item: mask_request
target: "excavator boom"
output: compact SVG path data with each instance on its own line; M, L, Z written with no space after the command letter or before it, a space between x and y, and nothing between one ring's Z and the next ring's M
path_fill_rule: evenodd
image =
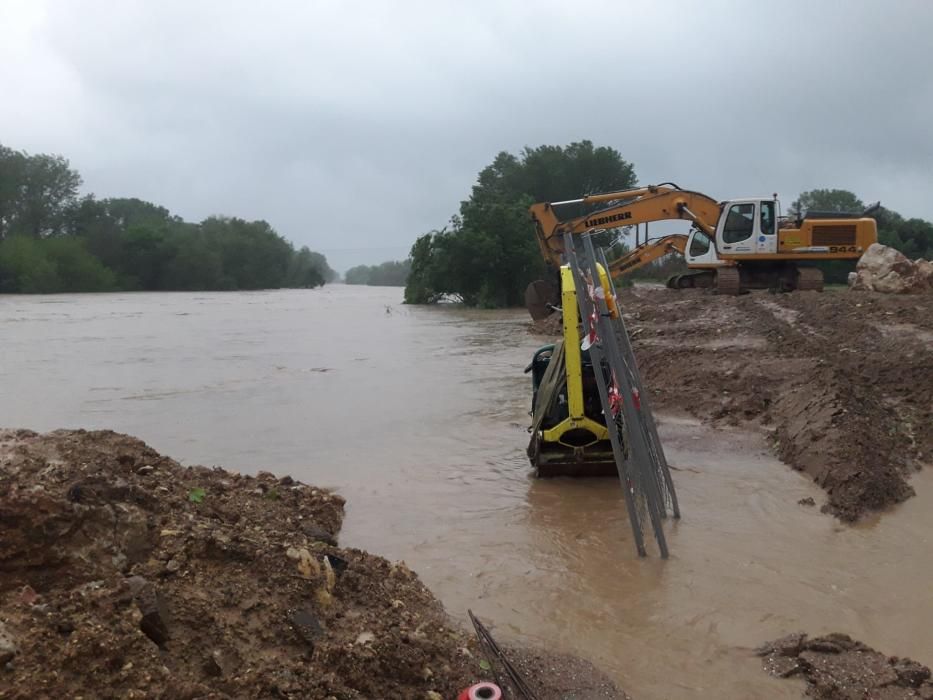
M672 185L659 185L607 193L588 195L580 199L552 203L546 202L532 205L530 211L536 226L537 241L542 254L548 264L559 268L563 251L563 234L583 234L589 230L619 228L653 221L681 219L689 220L710 236L714 236L716 225L720 215L720 206L717 201L701 193L680 189ZM557 215L553 208L568 204L590 204L604 202L620 202L612 206L575 218L562 221Z

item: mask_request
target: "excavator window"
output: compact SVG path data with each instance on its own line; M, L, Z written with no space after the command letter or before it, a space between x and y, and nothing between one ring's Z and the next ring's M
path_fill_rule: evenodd
M689 253L689 257L696 257L704 255L709 251L711 243L710 239L704 232L697 230L694 234L693 238L690 244Z
M723 232L723 241L729 244L736 243L747 240L752 234L754 226L755 203L746 203L744 204L735 204L731 206L724 225Z
M775 220L774 213L774 201L762 201L760 205L760 230L763 235L772 235L774 232L774 224Z

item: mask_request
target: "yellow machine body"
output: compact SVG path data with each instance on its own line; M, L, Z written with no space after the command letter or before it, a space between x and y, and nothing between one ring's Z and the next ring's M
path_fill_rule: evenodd
M539 476L607 476L617 474L608 431L600 409L594 408L600 405L593 367L585 361L581 347L584 333L588 332L588 321L581 323L578 307L577 291L572 271L567 265L560 267L563 349L561 357L564 380L562 401L565 400L566 414L561 420L535 431L529 453ZM616 318L618 312L612 295L608 276L602 266L598 266L600 281L611 315Z

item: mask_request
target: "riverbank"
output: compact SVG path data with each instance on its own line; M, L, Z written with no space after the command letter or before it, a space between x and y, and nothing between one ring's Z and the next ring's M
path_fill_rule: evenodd
M702 289L678 291L661 288L634 288L621 291L621 302L638 363L656 409L689 414L714 425L747 425L768 430L775 454L784 462L810 476L828 495L823 509L850 523L873 511L882 511L915 495L908 478L933 456L933 410L933 295L886 295L843 291L781 295L754 293L738 297L719 296ZM533 332L551 336L557 331L552 318L532 327Z
M255 478L215 468L183 467L133 438L108 431L58 431L42 435L24 431L0 431L0 513L4 534L0 547L0 698L75 697L92 691L95 697L147 698L252 697L317 698L453 698L465 686L491 675L474 638L451 621L438 601L407 566L355 549L337 547L345 501L333 493L261 471ZM541 697L618 698L627 697L590 665L574 658L523 649L516 658Z

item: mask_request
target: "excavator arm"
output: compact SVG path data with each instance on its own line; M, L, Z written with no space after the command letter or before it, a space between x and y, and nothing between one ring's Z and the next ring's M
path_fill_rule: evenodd
M591 230L617 228L655 221L681 219L689 220L712 238L715 234L715 230L720 214L720 206L717 201L701 193L681 189L671 184L589 195L576 200L538 203L530 207L531 216L535 223L538 244L545 261L555 267L559 267L563 250L563 234L581 234ZM561 220L555 211L555 207L568 204L593 204L607 202L622 202L577 218Z
M683 234L672 234L662 238L656 239L643 243L624 255L614 260L609 263L609 274L613 277L630 273L672 252L677 252L683 255L685 251L688 236Z

